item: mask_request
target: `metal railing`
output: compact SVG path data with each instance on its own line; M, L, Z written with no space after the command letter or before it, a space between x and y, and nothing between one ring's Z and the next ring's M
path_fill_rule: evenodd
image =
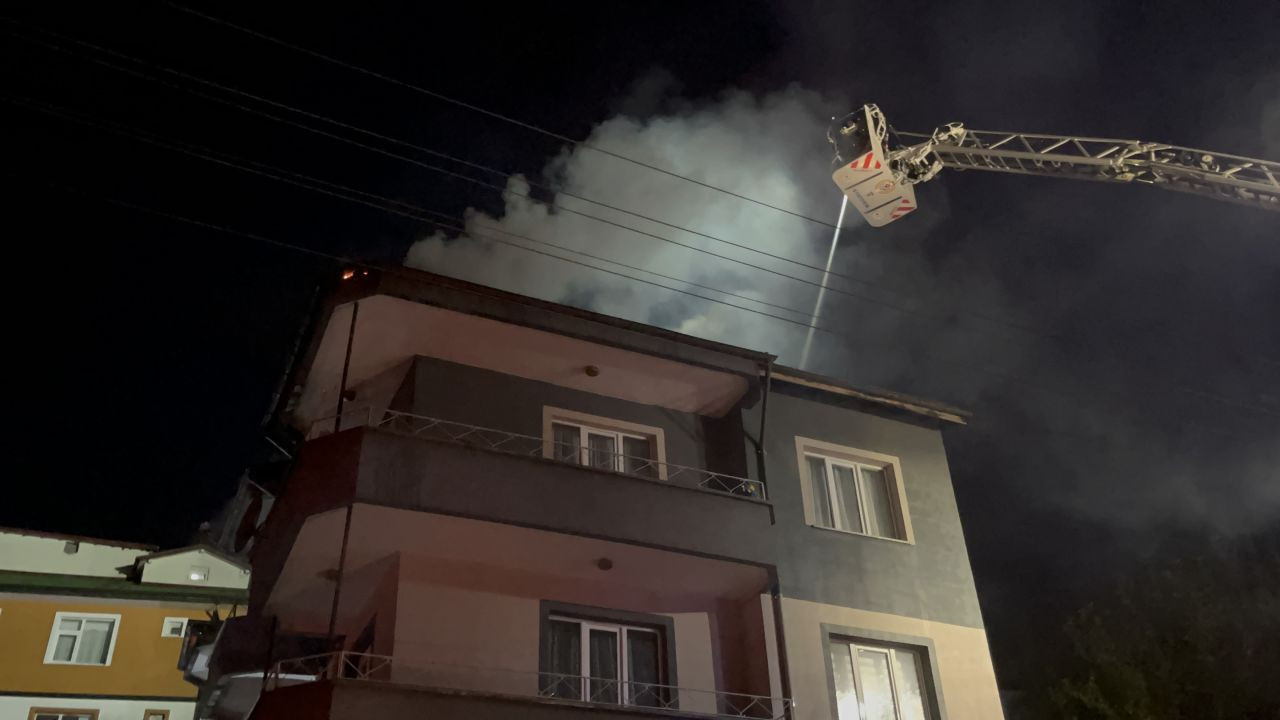
M597 707L622 706L668 713L682 717L750 718L776 720L787 717L792 706L790 699L574 675L428 662L407 662L391 656L346 652L334 652L278 661L269 671L266 688L269 692L285 684L297 684L301 678L316 681L339 679L374 682L385 682L431 689L459 690L489 694L581 703Z
M486 450L529 457L539 457L568 464L584 466L603 471L672 483L761 500L765 499L764 485L758 481L708 470L659 461L654 459L557 441L550 439L393 410L375 411L371 406L343 412L340 424L336 415L315 420L309 429L306 439L312 439L331 433L335 428L346 429L363 426L384 429L404 435L461 444Z

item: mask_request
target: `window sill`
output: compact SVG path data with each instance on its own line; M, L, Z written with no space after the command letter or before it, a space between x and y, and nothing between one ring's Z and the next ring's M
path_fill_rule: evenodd
M111 663L94 663L67 661L44 660L44 665L74 666L77 667L109 667Z
M914 546L915 544L913 540L893 538L874 535L831 527L818 525L811 523L807 523L811 528L845 535L889 542L903 545Z

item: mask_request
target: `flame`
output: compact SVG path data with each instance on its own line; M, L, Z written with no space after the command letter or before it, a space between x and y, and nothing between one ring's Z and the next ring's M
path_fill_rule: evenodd
M344 280L348 280L354 277L355 273L353 270L347 270L343 272L342 279Z

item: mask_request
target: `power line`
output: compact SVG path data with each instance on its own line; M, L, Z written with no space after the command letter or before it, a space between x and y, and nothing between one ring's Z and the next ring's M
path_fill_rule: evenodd
M221 164L288 183L406 217L438 227L442 227L598 271L753 313L803 327L821 330L856 344L858 339L828 327L813 325L653 282L530 248L472 231L460 226L439 223L387 205L400 206L432 214L441 214L406 203L289 171L280 171L303 180L294 179L225 159L190 149L190 144L182 143L173 144L149 133L138 133L114 123L105 124L64 112L54 106L20 99L6 98L10 102L82 123L110 129L114 132ZM976 365L938 358L939 362L969 370L976 370L1001 380L1017 382L1049 394L1075 400L1073 396L1035 384L1017 376ZM1202 396L1217 400L1221 403L1276 417L1280 415L1269 408L1252 405L1207 392L1199 392ZM529 237L504 231L505 234L535 243L544 242ZM387 204L357 198L352 195L374 198ZM339 190L325 189L319 185L326 185Z
M259 163L212 152L207 149L166 139L114 123L99 121L46 104L8 96L1 96L6 102L121 134L149 144L201 158L216 163L389 212L443 229L457 232L595 270L796 325L838 335L835 330L665 285L521 245L481 232L476 232L453 222L447 223L429 219L393 206L410 208L416 212L452 218L445 214L403 202ZM753 302L769 303L746 296L629 265L523 235L500 230L502 234L610 263ZM803 315L808 312L779 305L773 306Z
M744 200L832 228L833 224L810 217L691 178L563 135L444 94L321 53L173 2L164 3L174 9L235 30L268 42L324 61L425 95L580 147L610 156ZM328 118L229 88L168 68L160 67L165 70L230 92L234 92L308 116L341 126L395 143L493 173L506 174L501 171L359 128ZM696 231L678 226L563 191L557 191L561 194L639 217L693 234L702 236L816 270L822 269L798 261L727 241ZM964 310L963 313L982 320L1064 343L1077 342L1079 338L1054 332L1047 333L1009 320L994 317L972 310ZM829 291L887 307L900 312L923 316L927 314L878 299L860 295L832 287L826 287ZM582 213L577 214L604 222L700 252L704 250ZM749 264L742 264L823 289L824 285ZM876 284L851 276L832 271L828 274L877 288ZM303 125L296 126L346 142L350 141ZM146 64L145 62L110 50L99 48L100 50ZM1277 365L1280 361L1259 355L1255 355L1268 364ZM283 122L289 121L247 108L241 108ZM455 175L461 179L471 182L483 183L467 176ZM394 157L396 155L370 147L369 149ZM1183 392L1198 393L1194 390L1180 388ZM945 319L946 316L934 315L934 319ZM96 46L71 39L76 42L92 47ZM734 259L716 255L734 262L740 262ZM531 186L540 187L537 183L530 182ZM557 206L566 211L575 212L570 209ZM221 102L227 102L217 98L209 98ZM184 88L178 88L190 92L195 92ZM415 162L407 158L401 158L411 162ZM512 192L502 188L502 192ZM529 196L513 193L525 197Z
M164 2L171 8L238 31L268 42L324 61L335 65L424 95L555 139L709 189L813 223L833 228L834 224L819 219L689 177L675 172L535 125L423 87L333 57L277 38L173 2Z
M92 62L287 125L395 159L506 195L510 194L537 202L530 194L524 193L332 133L257 109L160 79L101 59L84 56L51 43L15 35L32 42L85 58ZM553 202L549 205L560 210L646 237L654 239L817 288L888 308L897 312L935 320L948 320L950 315L926 312L791 274L705 249ZM307 116L479 168L506 176L505 172L402 141L242 91L71 38L58 36L76 43L147 65L229 92L248 97ZM532 186L541 187L675 229L827 274L825 268L813 265L673 224L644 215L530 182ZM975 318L1027 333L1055 337L1028 327L971 311L964 311ZM873 283L833 271L828 274L874 287Z
M54 49L80 56L113 69L173 88L279 122L397 159L504 193L510 193L531 199L529 195L511 191L506 188L394 153L309 126L222 98L204 93L99 59L85 56L44 41L22 38ZM317 114L268 99L173 69L136 58L118 52L45 30L40 31L86 47L123 58L138 64L151 66L187 79L262 102L374 137L402 145L501 175L505 172L387 136ZM817 287L865 301L881 305L905 314L942 319L946 316L922 312L838 288L829 287L824 283L811 281L716 253L595 216L559 206L555 206L563 210L646 236L654 238L696 251ZM573 252L631 269L757 303L801 314L803 311L681 279L572 250L561 248L566 251ZM698 232L603 203L596 204L694 234L703 235L708 238L815 269L822 269ZM1051 340L1068 341L1073 339L1056 333L1048 333L1024 326L986 317L973 311L961 311L980 319L1004 325L1013 329ZM1169 385L1170 389L1204 398L1225 399L1201 390L1179 385ZM861 282L866 282L838 273L830 274ZM589 202L596 202L586 198L570 195ZM496 228L489 228L501 232L506 232ZM1245 403L1240 407L1251 407Z

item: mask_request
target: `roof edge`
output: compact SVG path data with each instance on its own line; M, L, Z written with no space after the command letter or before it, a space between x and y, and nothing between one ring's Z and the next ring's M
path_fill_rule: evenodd
M155 545L113 540L63 533L7 527L0 527L0 533L8 533L29 536L89 543L129 549L135 549L154 552L158 550L159 546Z
M250 564L246 561L229 554L213 546L202 543L191 545L150 553L137 557L134 562L135 568L153 559L177 555L188 552L202 551L245 570L251 570Z
M938 402L918 398L887 390L855 387L836 379L784 366L775 365L771 375L772 379L817 390L889 407L949 423L964 426L972 414L968 411Z

